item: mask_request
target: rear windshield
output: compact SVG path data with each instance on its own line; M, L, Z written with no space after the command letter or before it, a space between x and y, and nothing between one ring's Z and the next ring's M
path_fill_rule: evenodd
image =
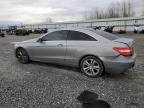
M119 37L113 34L100 30L89 30L92 31L101 36L107 39L111 40L115 40L119 38Z

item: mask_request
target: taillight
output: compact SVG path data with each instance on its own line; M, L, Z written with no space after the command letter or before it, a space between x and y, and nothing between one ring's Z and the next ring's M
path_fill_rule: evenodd
M133 54L133 48L127 48L119 47L115 47L112 49L118 52L118 53L124 56L132 56Z

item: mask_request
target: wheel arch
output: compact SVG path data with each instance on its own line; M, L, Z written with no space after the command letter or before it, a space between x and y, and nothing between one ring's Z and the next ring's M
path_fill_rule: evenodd
M97 56L92 54L88 54L83 56L79 59L79 64L78 65L80 68L80 64L82 60L82 59L88 56L93 56L100 60L103 66L104 70L105 73L105 67L103 61Z
M15 50L15 55L17 58L16 54L19 48L20 49L24 49L28 55L29 58L29 55L26 49L25 48L20 46L21 47L17 47Z

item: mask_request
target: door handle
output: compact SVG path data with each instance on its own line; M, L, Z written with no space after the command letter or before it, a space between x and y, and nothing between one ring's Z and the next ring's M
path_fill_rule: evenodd
M57 47L63 47L63 44L58 44Z

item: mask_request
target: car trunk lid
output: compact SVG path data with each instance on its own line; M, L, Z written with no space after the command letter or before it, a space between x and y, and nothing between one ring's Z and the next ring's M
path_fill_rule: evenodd
M125 38L119 38L113 41L116 41L114 42L123 43L125 44L129 47L133 47L134 41L133 39Z

